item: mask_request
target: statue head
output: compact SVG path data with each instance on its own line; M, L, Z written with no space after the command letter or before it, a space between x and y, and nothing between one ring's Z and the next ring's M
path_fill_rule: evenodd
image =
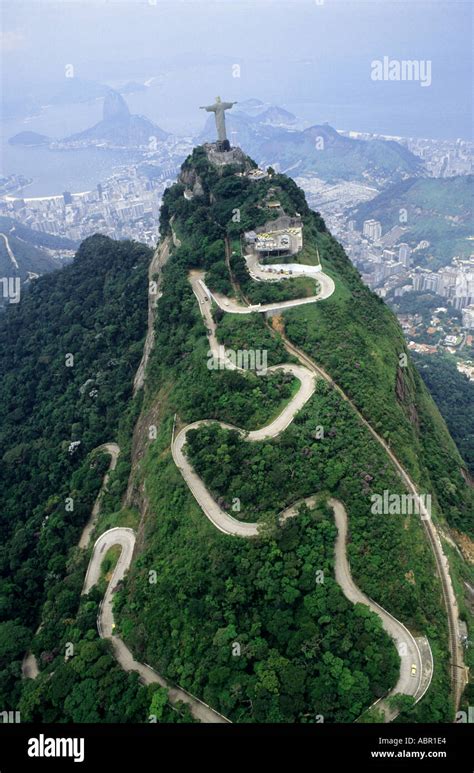
M220 96L217 96L216 99L216 103L220 103L222 101Z

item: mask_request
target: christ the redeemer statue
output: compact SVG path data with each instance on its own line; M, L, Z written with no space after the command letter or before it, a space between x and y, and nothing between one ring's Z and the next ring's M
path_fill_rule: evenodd
M204 109L208 112L214 112L217 130L218 139L219 143L224 143L228 144L227 140L225 124L225 111L233 107L236 102L222 102L221 98L217 96L216 101L213 105L199 107L200 109Z

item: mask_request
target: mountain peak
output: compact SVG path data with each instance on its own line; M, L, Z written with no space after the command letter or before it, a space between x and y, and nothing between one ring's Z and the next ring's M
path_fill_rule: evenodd
M119 147L135 147L146 146L149 142L151 137L155 137L160 141L165 140L168 134L153 122L144 116L131 114L124 98L111 88L104 98L103 111L103 119L90 128L66 138L62 143L77 142L102 143L106 142Z
M123 97L117 92L111 89L104 98L103 109L103 121L116 120L120 120L127 119L130 115L129 109Z

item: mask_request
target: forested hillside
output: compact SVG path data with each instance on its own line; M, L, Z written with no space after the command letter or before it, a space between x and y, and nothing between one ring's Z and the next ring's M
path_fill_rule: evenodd
M404 486L386 452L359 418L354 405L389 445L421 489L433 496L433 516L443 527L468 532L473 498L461 471L465 465L407 352L401 331L391 311L367 289L319 215L309 210L302 192L287 176L276 174L256 183L240 173L254 164L212 166L204 148L197 148L184 164L179 180L165 194L161 218L162 240L171 257L162 266L152 348L143 389L132 398L133 379L142 354L147 320L149 248L96 235L82 244L72 265L37 280L23 299L0 318L0 450L4 504L0 518L0 699L5 708L21 709L22 721L145 722L150 714L165 722L190 721L188 710L166 704L166 692L155 685L146 688L113 661L109 642L98 639L96 616L114 559L106 555L99 586L80 597L89 553L76 547L108 465L108 457L93 450L114 440L122 451L103 498L96 535L116 525L134 528L138 537L130 573L114 591L116 631L140 660L236 722L348 722L378 718L368 707L397 683L400 658L378 615L366 606L349 602L335 579L334 552L336 529L328 497L337 497L346 507L349 521L348 555L354 579L360 589L407 625L414 636L427 635L436 665L429 692L413 710L402 713L398 721L449 721L452 717L446 614L433 556L418 516L371 513L371 496L388 490L403 494ZM272 215L266 204L272 188L287 215L303 217L304 249L297 258L312 264L321 258L323 269L335 281L335 292L323 301L266 318L261 314L237 315L213 308L218 340L228 348L266 351L268 366L295 361L284 345L289 340L323 367L350 400L321 378L308 402L278 438L249 444L233 431L209 424L190 434L186 453L220 506L242 521L257 520L263 525L257 538L243 539L219 532L197 505L172 457L171 440L186 423L213 418L249 431L266 425L280 413L299 387L291 374L225 371L210 368L208 331L188 278L197 268L222 283L221 290L245 300L252 287L238 249L241 232L264 224ZM36 679L20 680L21 661L28 648L36 655L41 672ZM282 524L279 511L311 495L316 503ZM72 643L75 655L65 659L66 647ZM460 604L462 617L469 619L467 604Z
M439 354L433 355L423 355L415 354L415 361L422 377L446 422L450 432L467 464L470 474L474 476L474 383L464 374L459 372L456 367L456 362L452 356Z
M146 246L130 242L114 242L107 237L93 236L82 244L72 265L37 280L16 306L9 307L0 318L0 446L2 498L0 517L0 704L6 708L18 709L21 660L41 619L40 612L45 600L58 610L55 630L37 651L38 655L47 649L46 666L60 653L67 619L72 623L79 604L85 566L71 563L70 549L76 545L109 462L105 457L93 458L91 453L96 447L115 438L126 411L134 376L141 354L146 325L147 268L151 252ZM24 715L49 717L44 685L35 711L25 709ZM74 631L66 639L76 641ZM90 629L95 629L89 612ZM74 576L65 582L65 574ZM68 497L73 505L66 507Z
M321 217L309 210L302 192L283 174L257 183L236 175L232 165L219 170L210 164L202 147L185 162L179 182L166 192L162 212L162 236L176 245L163 272L162 294L156 314L156 343L148 369L141 426L157 423L157 437L140 443L134 471L135 501L144 512L141 548L116 605L121 633L137 656L235 721L312 721L319 712L329 721L353 721L392 683L397 654L370 611L363 610L372 633L369 660L366 640L359 650L360 611L347 602L333 578L334 530L331 511L324 506L329 493L341 498L350 516L350 562L357 584L416 632L428 635L435 658L435 675L428 695L409 716L419 721L443 721L450 716L446 618L432 555L418 518L370 514L370 494L388 489L401 492L404 488L382 449L335 391L321 384L314 397L279 439L251 446L215 427L201 428L190 439L188 455L221 506L238 518L265 522L260 539L247 542L220 534L199 509L171 458L170 443L174 429L202 418L214 418L254 430L279 411L283 393L269 387L265 414L261 409L261 389L253 393L243 384L261 376L212 372L207 367L208 344L204 325L187 274L201 268L224 283L222 290L234 291L239 278L225 263L224 239L236 246L241 232L262 224L272 216L263 203L272 186L287 214L303 216L306 258L320 253L324 270L336 280L336 293L323 302L285 312L267 325L261 314L244 317L215 311L218 339L232 348L267 349L270 365L290 360L281 343L281 331L325 368L384 437L423 490L433 494L436 517L468 530L469 492L461 473L463 462L407 353L403 336L390 310L364 286L341 248L328 233ZM311 494L321 494L318 506L289 525L278 528L276 518L281 508ZM328 580L319 588L312 578L319 569ZM183 196L185 187L202 191L192 198ZM313 434L321 423L325 429L324 441ZM241 220L231 218L237 207ZM148 581L153 568L157 581ZM273 385L275 374L264 377ZM370 664L376 658L377 676Z

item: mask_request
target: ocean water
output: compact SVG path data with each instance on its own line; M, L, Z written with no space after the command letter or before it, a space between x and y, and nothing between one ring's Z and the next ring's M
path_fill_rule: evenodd
M75 105L45 107L42 114L27 119L2 122L0 169L2 175L20 174L33 179L33 183L22 190L21 195L28 197L52 195L66 191L79 192L91 189L111 174L122 164L134 161L138 156L132 152L106 151L94 148L81 150L63 151L50 151L47 146L39 146L31 147L9 144L7 139L22 131L33 131L47 136L53 139L59 139L89 127L101 119L102 103L94 101Z
M170 133L187 137L199 135L208 115L198 109L221 93L222 98L241 101L254 97L285 108L310 124L329 122L334 128L403 136L441 138L469 137L468 105L453 95L449 108L440 112L439 104L434 94L413 84L388 84L365 84L359 93L343 90L351 98L341 99L341 87L331 102L329 85L318 76L316 62L294 62L279 78L271 77L271 63L266 61L253 62L251 85L246 78L232 78L228 67L213 65L169 72L163 70L147 78L148 88L125 96L131 113L142 114ZM122 164L135 161L139 157L134 152L117 152L94 149L71 151L51 151L46 147L10 146L7 139L20 131L31 130L58 140L96 124L102 118L102 99L73 105L44 106L41 114L24 119L3 122L1 126L0 170L3 175L20 174L33 179L33 183L24 190L22 195L29 196L53 195L67 190L77 192L90 189L109 176Z

